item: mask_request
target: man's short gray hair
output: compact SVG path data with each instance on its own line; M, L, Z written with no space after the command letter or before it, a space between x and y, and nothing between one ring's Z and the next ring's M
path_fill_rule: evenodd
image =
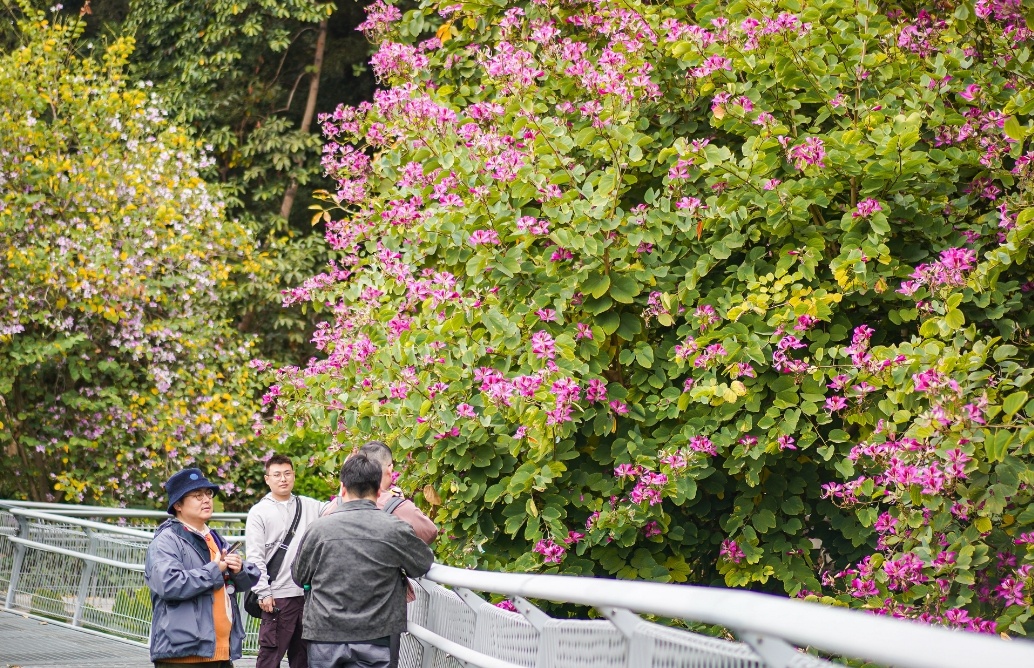
M383 470L392 464L392 454L390 448L383 442L376 440L371 440L360 447L358 453L363 455L380 465Z

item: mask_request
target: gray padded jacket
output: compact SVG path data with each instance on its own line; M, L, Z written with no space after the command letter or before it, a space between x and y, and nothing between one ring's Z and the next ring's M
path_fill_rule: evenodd
M370 500L355 500L340 505L333 512L314 521L308 528L292 567L292 577L297 584L307 590L302 626L304 640L323 642L361 642L400 633L406 630L406 581L402 576L421 577L428 571L433 561L433 553L407 523L381 510Z

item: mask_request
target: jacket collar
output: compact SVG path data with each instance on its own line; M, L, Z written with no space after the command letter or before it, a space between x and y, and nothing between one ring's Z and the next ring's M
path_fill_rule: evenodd
M336 506L330 514L341 512L370 509L376 509L377 507L374 501L366 499L362 499L345 502L338 497Z
M156 530L155 535L165 530L169 531L178 538L191 546L204 562L208 562L210 558L208 547L203 538L189 529L181 522L175 518L171 518L165 522ZM219 549L225 548L225 542L219 534L213 529L209 529L214 541Z

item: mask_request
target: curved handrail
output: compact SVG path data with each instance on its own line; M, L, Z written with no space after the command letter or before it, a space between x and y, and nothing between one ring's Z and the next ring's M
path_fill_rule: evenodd
M7 538L14 543L27 546L37 550L64 555L92 562L132 571L140 572L144 572L145 568L144 564L134 564L105 558L84 553L80 551L72 550L17 537L12 536Z
M459 660L481 668L524 668L515 664L489 656L447 639L411 621L407 625L407 632L418 639L432 645Z
M82 517L119 517L165 519L169 517L168 513L158 510L135 509L39 502L4 499L0 501L0 508L18 508L35 509L43 511L59 511L63 516ZM248 513L226 512L218 512L212 514L212 519L223 521L245 521Z
M504 573L461 569L435 564L425 578L441 584L506 595L599 607L613 607L641 613L721 625L738 632L755 632L783 639L836 655L869 660L905 668L971 668L978 665L1024 668L1034 667L1034 642L1023 640L1005 640L992 636L956 631L911 621L881 617L864 612L749 591L576 576Z
M139 529L135 529L62 515L55 514L37 510L24 509L19 507L8 508L8 512L17 517L24 517L62 523L117 534L130 536L151 540L154 532Z

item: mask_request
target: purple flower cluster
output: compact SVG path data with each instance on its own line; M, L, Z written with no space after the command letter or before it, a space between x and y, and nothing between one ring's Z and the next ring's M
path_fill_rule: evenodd
M976 254L973 250L962 248L950 248L940 252L940 257L936 262L918 265L911 276L912 280L903 282L897 292L909 296L914 295L919 289L925 286L934 289L948 289L961 287L966 284L967 273L974 268L976 260Z

